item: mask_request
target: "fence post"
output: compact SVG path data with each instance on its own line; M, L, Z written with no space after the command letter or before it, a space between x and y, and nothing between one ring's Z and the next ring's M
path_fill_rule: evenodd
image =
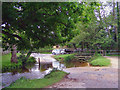
M40 70L40 58L38 58L39 68Z

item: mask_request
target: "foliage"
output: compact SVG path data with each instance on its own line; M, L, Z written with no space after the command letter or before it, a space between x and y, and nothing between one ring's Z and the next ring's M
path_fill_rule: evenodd
M118 16L117 18L117 13L119 17L119 13L120 12L115 11L117 10L114 6L114 12L110 11L110 14L106 16L105 13L106 12L103 7L104 7L108 6L109 8L109 3L106 3L106 6L101 3L98 3L98 5L95 5L91 6L88 4L85 9L83 13L84 15L80 17L80 18L86 15L88 20L84 22L84 20L78 21L76 24L76 29L73 30L76 32L76 36L72 38L70 42L68 43L72 44L72 43L76 44L76 46L81 48L84 49L82 48L95 49L101 49L105 50L110 49L108 50L113 49L117 49L117 48L119 44L118 45L119 34L117 29L119 29L118 27L119 25L117 23L119 19L119 18ZM92 10L87 10L88 8ZM112 3L110 4L115 4L113 3ZM101 12L104 11L103 13Z
M29 58L26 62L26 64L31 64L32 62L32 64L36 62L35 58L33 57L29 57Z
M43 52L47 53L51 53L53 49L52 46L45 46L47 47L36 49L34 49L33 52L41 53L45 53Z
M11 53L3 55L2 56L2 67L5 65L11 64L10 60L11 58ZM22 54L18 53L17 52L17 56L20 56Z
M23 65L27 62L25 61L27 61L25 55L20 55L18 58L19 62L20 60Z
M21 68L22 67L22 63L18 62L17 64L13 63L12 64L4 65L2 68L2 72L7 72L12 70Z
M85 8L85 3L71 2L38 2L40 3L32 2L6 2L1 6L3 6L2 11L2 24L6 26L2 28L2 31L3 43L2 48L5 50L9 49L7 48L12 48L13 45L17 46L17 50L20 51L28 51L26 57L26 59L28 59L32 51L36 50L40 48L44 48L46 46L53 45L61 43L63 43L70 40L73 36L74 38L74 32L73 28L75 28L75 24L78 20L78 16L82 15L83 11L84 6ZM84 20L87 17L83 17ZM23 55L23 61L25 57Z
M96 66L106 66L110 65L110 60L105 58L106 57L101 56L97 56L95 59L90 62L91 65Z
M55 83L59 81L63 78L65 78L63 77L67 74L65 72L61 71L54 71L52 72L48 75L44 77L46 78L40 79L34 79L32 80L24 78L21 78L17 80L8 87L4 89L11 88L44 88Z
M33 64L37 61L36 60L34 57L29 57L26 61L26 59L25 55L20 55L18 58L18 59L20 63L21 61L22 65Z
M18 59L18 63L16 64L15 63L12 63L10 62L10 58L11 58L11 53L2 56L2 72L8 72L8 71L11 71L11 70L18 69L22 68L23 64L29 65L28 64L35 63L36 61L35 58L31 57L28 60L26 60L26 62L24 62L23 57L21 58L21 54L20 53L17 53L17 56L20 58ZM24 62L24 63L23 63Z
M112 55L108 54L105 56L120 56L120 54L114 54Z
M69 62L73 60L74 58L75 60L75 55L73 54L65 54L63 55L55 55L54 58L60 61L67 62Z
M56 2L41 2L37 3L33 2L19 3L16 2L12 3L8 2L10 3L3 3L3 14L2 12L3 20L3 24L7 25L4 27L3 28L3 47L5 48L10 46L16 43L18 51L19 50L26 50L35 48L38 49L39 47L43 47L50 44L53 45L67 40L70 39L74 32L71 30L74 28L74 24L77 20L76 16L77 17L82 14L82 9L84 5L85 4L80 3L64 2L60 3ZM9 43L9 46L6 44ZM45 41L44 42L44 43L41 42ZM21 44L25 43L24 44L24 45ZM54 41L53 39L54 37Z

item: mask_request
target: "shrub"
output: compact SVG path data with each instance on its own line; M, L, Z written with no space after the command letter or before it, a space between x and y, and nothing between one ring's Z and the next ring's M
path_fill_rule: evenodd
M75 54L70 54L72 55L67 55L69 56L65 57L64 61L66 62L70 62L75 58L74 55Z
M23 64L25 64L26 60L27 62L25 55L21 55L16 59L19 59L17 60Z
M27 59L26 61L25 55L20 55L18 58L18 63L17 64L15 63L11 63L7 65L3 65L2 68L2 72L10 71L16 69L20 69L23 65L32 64L36 62L36 61L34 57L29 57L28 61Z
M29 58L26 62L26 64L35 63L36 61L34 57L29 57Z

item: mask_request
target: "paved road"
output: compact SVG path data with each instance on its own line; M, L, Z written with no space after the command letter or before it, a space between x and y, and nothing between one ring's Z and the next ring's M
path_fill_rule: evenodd
M39 54L35 53L32 53L31 56L35 57L38 62L38 58L40 58L40 62L43 63L48 63L56 61L55 59L51 57L53 55L51 54L43 54L37 53Z
M118 67L118 60L120 57L114 56L104 56L108 59L110 59L111 63L111 67L114 68L119 68L120 70L120 67Z
M46 87L49 88L118 88L118 70L116 66L116 64L117 58L115 57L111 58L113 57L108 57L106 58L110 58L110 59L114 65L113 65L110 67L79 67L67 68L63 70L66 71L70 73L69 75L59 82L51 86Z

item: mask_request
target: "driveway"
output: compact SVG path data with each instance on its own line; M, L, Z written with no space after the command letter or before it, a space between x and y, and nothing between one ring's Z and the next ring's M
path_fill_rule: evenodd
M116 57L105 57L111 60L112 65L109 67L76 67L68 68L64 69L64 71L71 73L64 78L64 79L57 83L51 86L46 87L49 88L118 88L118 67L115 65L118 65L118 58Z

